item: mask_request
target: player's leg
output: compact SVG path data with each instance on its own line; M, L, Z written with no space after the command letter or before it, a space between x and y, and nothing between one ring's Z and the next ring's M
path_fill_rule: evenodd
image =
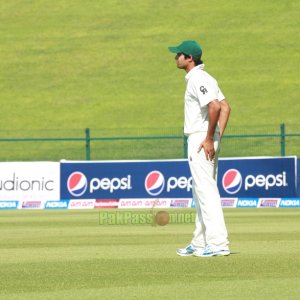
M195 229L193 233L193 238L191 244L195 247L202 249L204 249L206 245L205 228L205 226L203 222L203 219L201 210L198 197L197 198L197 193L195 192L194 183L193 185L193 198L195 202L195 208L196 212L195 221Z
M194 151L189 158L190 169L193 177L194 191L198 198L201 211L202 220L205 227L205 231L206 241L209 246L214 249L228 249L228 242L226 226L224 220L223 211L221 205L220 197L217 184L214 178L215 172L215 166L213 161L206 160L206 158L203 150L198 154L196 149L196 154ZM193 149L197 148L204 139L206 135L203 133L195 134L189 137L189 146L193 143ZM217 150L219 141L216 135L215 147Z
M197 193L195 193L194 183L193 181L192 188L193 197L195 204L196 213L195 220L195 229L193 233L193 237L191 243L187 246L184 248L177 249L176 253L181 256L191 256L197 249L204 250L206 245L205 236L205 227L202 218L201 210ZM195 151L191 149L192 144L188 143L188 154L195 152Z

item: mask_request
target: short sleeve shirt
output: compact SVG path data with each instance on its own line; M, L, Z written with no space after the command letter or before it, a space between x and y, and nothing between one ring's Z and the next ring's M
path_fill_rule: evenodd
M221 101L225 99L224 95L220 89L216 80L204 70L204 64L195 67L188 72L185 78L187 85L185 94L184 109L184 133L187 135L197 132L206 131L208 130L208 105L211 101L216 100ZM217 125L216 131L219 131L219 127Z

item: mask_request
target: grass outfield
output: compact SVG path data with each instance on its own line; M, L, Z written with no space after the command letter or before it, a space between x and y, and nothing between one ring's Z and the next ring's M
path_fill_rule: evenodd
M228 257L207 258L181 257L176 256L175 249L186 244L190 239L193 228L193 224L171 224L163 227L147 225L99 225L99 210L82 211L0 211L1 240L0 245L0 276L1 282L0 299L165 299L212 299L233 300L297 299L300 292L300 209L225 209L225 216L230 234L232 255Z
M167 50L167 46L176 45L184 39L196 39L203 45L203 57L207 71L217 78L222 89L232 107L232 113L227 132L245 133L278 132L279 123L286 123L294 133L299 133L299 55L300 41L299 36L300 2L295 0L284 1L278 0L224 1L214 0L197 3L193 0L165 0L161 1L147 0L64 0L6 1L2 0L0 6L0 39L1 43L0 60L0 98L1 103L0 138L23 137L47 137L51 129L62 130L52 134L56 137L72 137L71 129L79 130L75 137L84 136L84 129L88 127L100 138L108 132L113 136L120 136L128 129L146 131L153 128L163 130L169 128L183 129L183 97L185 88L184 71L176 69L174 55ZM0 160L33 160L84 159L84 143L79 145L49 142L32 145L21 143L1 143ZM110 147L105 143L100 143L92 155L95 160L113 152L109 159L122 156L131 157L132 147ZM252 155L279 155L279 141L265 142L260 153L256 146L262 144L262 139L254 142ZM163 150L152 144L151 148L157 158L161 157ZM298 139L289 147L289 155L298 154L296 146ZM171 158L178 157L182 153L175 152L166 154ZM237 143L242 149L248 148L248 144ZM144 153L143 158L152 158L152 154ZM144 144L140 153L149 148ZM245 154L235 150L234 154ZM178 147L169 144L171 149Z

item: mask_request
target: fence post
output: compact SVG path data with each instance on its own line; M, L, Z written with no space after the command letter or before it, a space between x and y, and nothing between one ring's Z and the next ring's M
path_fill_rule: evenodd
M280 125L280 133L281 141L280 139L281 147L281 156L285 156L285 124L283 123L281 124Z
M90 160L90 129L88 128L87 127L85 131L86 145L86 160Z
M188 157L187 148L187 136L184 135L183 137L184 139L184 158L187 158Z

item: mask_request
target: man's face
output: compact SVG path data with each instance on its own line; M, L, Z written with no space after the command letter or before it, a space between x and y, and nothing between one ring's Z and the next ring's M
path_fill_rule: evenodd
M189 65L192 60L191 57L185 58L185 55L182 53L177 53L175 57L176 63L178 68L181 69L187 70L187 69Z

